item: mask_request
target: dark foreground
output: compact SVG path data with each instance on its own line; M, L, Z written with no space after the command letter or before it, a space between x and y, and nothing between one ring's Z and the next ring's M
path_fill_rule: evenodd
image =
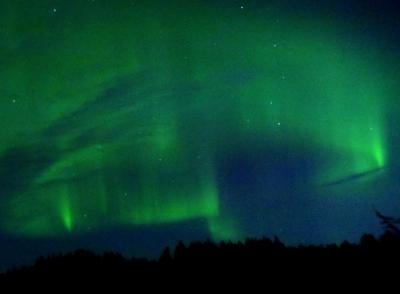
M345 242L340 245L287 247L276 238L274 240L266 239L257 240L249 239L242 243L223 243L201 242L193 243L186 247L180 242L172 253L167 247L157 262L144 259L127 259L116 253L95 254L89 251L79 250L72 253L38 258L33 266L10 270L0 276L1 285L23 285L29 283L56 283L60 285L69 285L82 282L96 286L110 284L121 285L122 283L137 286L141 285L149 289L173 283L181 284L191 281L193 287L212 281L220 281L227 277L231 285L249 278L265 284L270 284L284 279L286 284L297 283L318 283L323 281L328 288L340 281L361 281L365 283L379 280L385 283L400 281L400 238L396 235L387 233L377 239L371 235L364 235L358 245Z

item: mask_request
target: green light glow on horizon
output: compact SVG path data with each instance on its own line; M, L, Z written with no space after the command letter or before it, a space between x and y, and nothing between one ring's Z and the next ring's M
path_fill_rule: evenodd
M234 242L239 240L244 236L239 231L237 227L232 220L225 218L226 219L216 217L212 218L209 218L208 223L209 230L214 241L230 241Z

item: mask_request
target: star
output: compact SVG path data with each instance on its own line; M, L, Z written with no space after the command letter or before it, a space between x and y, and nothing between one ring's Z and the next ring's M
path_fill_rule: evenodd
M57 8L53 8L52 12L53 10L53 13L55 13L57 12Z
M244 6L242 5L241 4L240 9L244 9Z

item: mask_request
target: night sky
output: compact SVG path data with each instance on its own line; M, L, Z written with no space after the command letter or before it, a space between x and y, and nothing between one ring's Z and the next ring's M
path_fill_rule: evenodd
M177 241L214 240L243 240L248 237L277 236L287 244L314 244L357 240L365 232L378 234L382 232L373 208L389 215L400 216L400 25L398 1L376 0L343 1L181 0L136 1L126 0L44 0L38 1L0 0L0 268L31 262L39 255L85 248L98 251L113 250L129 256L157 257L166 245L173 246Z

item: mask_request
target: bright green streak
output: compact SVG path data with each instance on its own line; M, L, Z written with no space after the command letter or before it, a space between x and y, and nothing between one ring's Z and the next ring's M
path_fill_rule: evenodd
M69 202L67 198L66 198L62 200L60 209L63 222L63 223L65 227L68 232L71 232L73 228L73 217L71 209Z
M377 141L373 147L374 155L376 162L376 163L379 168L383 168L385 166L386 158L385 151L383 147L383 145L378 142Z

